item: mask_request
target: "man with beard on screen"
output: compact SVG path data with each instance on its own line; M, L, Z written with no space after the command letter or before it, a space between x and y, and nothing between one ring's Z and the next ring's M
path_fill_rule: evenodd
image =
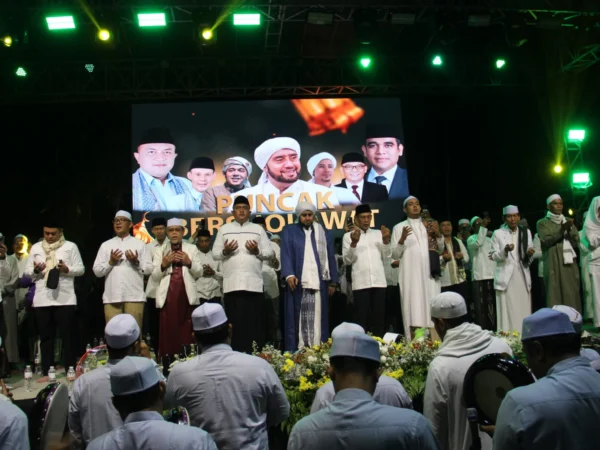
M252 187L248 179L252 172L252 166L250 162L244 158L239 156L235 156L227 159L223 162L222 172L225 177L225 183L214 187L208 188L202 196L201 207L201 211L205 212L217 211L217 205L218 197L228 197L232 194L237 192L243 189Z
M332 190L320 185L299 180L301 169L300 158L301 154L300 145L295 139L287 137L275 137L264 142L255 150L254 157L256 163L263 171L257 185L240 191L231 197L243 196L251 198L252 212L293 212L299 201L309 201L316 205L318 209L325 209L339 206L338 198ZM265 208L265 204L270 204L269 208ZM261 204L257 211L257 203ZM286 197L279 200L280 196Z
M185 178L174 176L171 173L177 156L175 142L168 128L152 128L144 132L134 155L140 167L132 176L132 187L133 209L137 211L195 211L199 209L189 188L189 181Z

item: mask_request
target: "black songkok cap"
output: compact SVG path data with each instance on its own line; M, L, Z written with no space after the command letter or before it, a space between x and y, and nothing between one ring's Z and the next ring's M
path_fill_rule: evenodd
M347 163L356 162L357 162L365 164L365 162L363 154L355 152L351 152L353 153L347 153L343 155L342 161L342 165Z
M152 220L151 227L152 228L156 226L167 226L167 221L165 218L161 217L157 217Z
M357 216L360 214L364 213L368 213L372 212L370 206L367 204L361 204L357 206L355 210L355 216Z
M214 163L212 159L211 158L202 156L203 157L197 157L192 160L189 170L196 169L210 169L214 171L215 169Z
M397 126L390 124L369 124L366 128L365 139L373 138L377 138L392 137L398 139L400 139L401 134L399 129Z
M209 231L205 229L198 230L197 237L211 237L211 235Z
M247 198L248 197L242 196L240 195L235 198L233 205L234 206L238 204L244 204L250 206L249 202Z
M173 138L169 129L165 127L157 127L146 130L143 134L138 144L139 145L155 143L160 143L176 145Z

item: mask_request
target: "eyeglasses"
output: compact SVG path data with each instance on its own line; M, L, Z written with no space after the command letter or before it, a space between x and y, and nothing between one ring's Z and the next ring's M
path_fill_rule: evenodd
M127 219L114 219L113 222L115 224L120 224L126 222L131 222Z
M366 166L363 164L360 164L356 165L343 165L344 170L351 171L358 171L363 170Z

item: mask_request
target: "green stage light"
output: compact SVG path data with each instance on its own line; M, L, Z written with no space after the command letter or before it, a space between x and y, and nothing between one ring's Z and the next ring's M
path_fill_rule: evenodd
M2 38L2 42L5 47L11 47L13 43L13 40L11 36L7 35Z
M506 65L506 61L503 59L500 59L496 60L496 67L497 69L501 69Z
M93 72L95 68L94 64L85 64L85 66L84 66L86 70L90 73L92 73Z
M234 26L256 26L260 25L261 21L261 15L258 13L237 13L233 15L233 22Z
M138 19L138 23L140 27L162 27L166 26L166 17L164 13L139 13L137 15Z
M432 64L435 66L441 66L443 65L443 61L441 56L436 54L432 60Z
M18 67L17 72L16 70L16 75L20 77L26 77L27 75L27 73L23 67Z
M568 140L571 141L583 141L585 138L586 131L582 129L572 129L568 131Z
M359 62L361 66L361 67L365 68L365 69L370 67L372 62L371 58L369 57L361 57Z
M580 188L586 188L590 186L590 173L588 172L574 172L572 178L572 183L573 187Z
M46 20L49 30L76 29L73 16L58 16L56 17L46 17Z

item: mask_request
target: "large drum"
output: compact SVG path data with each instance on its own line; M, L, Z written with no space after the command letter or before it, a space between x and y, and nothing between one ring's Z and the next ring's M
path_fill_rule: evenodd
M467 408L476 408L478 415L478 422L483 425L494 425L496 421L501 402L509 391L514 388L531 384L536 381L532 373L525 365L506 354L490 354L482 357L475 362L467 372L464 381L464 398Z
M168 422L180 425L185 425L189 426L190 424L189 416L186 408L182 407L178 407L168 410L164 411L163 414L164 419Z
M46 450L61 442L66 425L68 415L69 399L68 388L66 384L52 383L47 386L38 393L35 400L30 420L30 444L32 449L37 450Z

